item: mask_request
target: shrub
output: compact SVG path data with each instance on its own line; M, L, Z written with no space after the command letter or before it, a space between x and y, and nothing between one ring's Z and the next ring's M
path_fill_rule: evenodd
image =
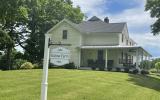
M158 73L160 69L160 62L158 62L155 64L155 67L157 70Z
M30 69L34 68L34 67L31 62L26 62L22 64L20 68L21 69Z
M27 62L27 60L21 59L16 59L13 64L13 69L20 69L21 65L26 62Z
M141 70L141 74L144 75L149 74L149 71L145 70Z
M154 67L153 69L148 70L152 73L157 73L157 71Z
M119 72L121 71L121 68L117 67L116 66L116 71Z
M96 65L94 61L95 60L89 59L88 62L88 67L91 67L93 69L91 70L96 70Z
M33 63L34 69L36 69L40 68L39 65L40 64L35 63L34 65Z
M134 69L132 72L132 74L138 74L139 70L138 69Z
M92 65L94 66L91 66L92 70L96 70L96 66Z
M110 71L112 70L112 67L107 67L107 70Z
M99 71L104 71L105 69L105 67L103 66L99 66Z
M158 58L153 60L152 60L151 64L151 68L155 68L155 64L158 62L160 62L160 58Z
M67 69L75 69L76 68L74 63L73 62L65 65L64 64L64 68Z
M150 69L151 67L151 61L145 60L140 63L140 68L143 69Z
M129 68L126 68L125 66L124 71L125 73L129 73Z

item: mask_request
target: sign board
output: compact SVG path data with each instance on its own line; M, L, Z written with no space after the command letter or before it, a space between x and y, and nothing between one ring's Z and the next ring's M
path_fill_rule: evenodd
M53 65L61 66L69 63L70 55L70 51L67 49L63 47L58 47L54 49L51 49L50 54L50 63L55 64Z

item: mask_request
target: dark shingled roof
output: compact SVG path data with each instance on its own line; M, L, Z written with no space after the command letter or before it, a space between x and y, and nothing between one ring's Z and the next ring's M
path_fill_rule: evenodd
M126 24L127 23L108 23L104 22L95 16L93 17L87 21L85 21L79 24L75 25L77 28L79 30L83 32L90 33L122 33L122 31L123 31Z
M87 22L83 22L78 25L78 29L85 32L96 33L106 33L104 32L111 33L121 33L123 30L126 23L107 23L100 21L96 21L92 22L88 21Z
M97 18L99 17L94 16L87 21L101 21L101 19Z

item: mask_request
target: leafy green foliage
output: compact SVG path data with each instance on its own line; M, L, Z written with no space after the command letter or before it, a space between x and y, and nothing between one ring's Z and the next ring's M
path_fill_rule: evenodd
M11 65L12 67L11 57L12 51L13 49L16 45L22 36L22 34L21 34L17 31L17 27L19 27L25 24L26 23L24 23L27 18L26 19L27 14L26 9L24 5L24 1L26 0L1 0L0 7L0 36L1 34L0 41L0 45L1 49L5 50L6 54L6 61L7 59L6 63L5 67L7 67L4 69L10 69Z
M141 70L141 74L144 75L149 74L149 71L147 70Z
M78 23L82 21L84 16L79 7L76 7L76 8L72 6L72 2L69 0L35 0L31 1L27 1L28 15L29 19L27 23L28 23L28 26L27 26L31 32L29 35L28 39L24 42L26 43L25 48L25 57L30 61L34 63L41 62L43 57L44 47L44 34L51 28L56 24L62 20L62 19L66 18L76 23Z
M34 69L36 69L40 68L40 65L36 63L34 65L33 63Z
M160 33L160 0L147 0L147 2L145 8L146 11L150 11L151 16L152 18L156 18L157 19L155 23L151 26L152 32L155 36L156 35Z
M21 69L33 69L34 67L31 62L26 62L22 64L20 68Z
M23 53L19 52L18 52L14 49L13 49L10 55L11 67L9 69L19 69L21 62L25 61L27 61L23 59L24 57L23 58ZM6 54L4 55L0 58L0 69L4 70L8 70L8 68L7 66L6 68L7 62L8 64L7 55Z
M76 68L74 63L68 63L70 64L65 64L64 67L66 69L75 69Z
M6 58L4 58L8 61L3 62L7 65L5 65L5 69L9 69L11 68L13 63L11 58L14 47L18 45L22 47L24 50L24 58L34 63L37 63L42 62L43 54L44 50L44 34L52 27L60 21L65 18L66 18L76 23L82 22L84 14L81 11L79 7L73 7L72 2L71 0L1 0L0 7L0 50L4 50L6 53Z
M158 62L155 64L155 67L157 70L158 73L160 69L160 62Z
M150 69L151 67L151 61L145 60L140 63L140 68L143 69Z
M25 63L26 62L28 61L26 60L20 59L16 59L15 61L14 59L13 68L14 69L20 69L21 65Z
M160 62L160 58L158 58L151 61L151 68L155 68L155 64L158 62Z
M149 70L151 73L157 73L157 70L154 68L153 68Z

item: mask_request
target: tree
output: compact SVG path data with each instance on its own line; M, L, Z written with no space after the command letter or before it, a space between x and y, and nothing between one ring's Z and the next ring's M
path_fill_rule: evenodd
M71 0L31 0L27 2L26 2L28 10L28 15L29 19L27 23L28 23L27 28L31 31L29 35L28 34L28 38L25 42L24 45L22 45L25 50L25 57L30 61L33 63L40 63L43 57L44 47L44 34L51 28L60 21L65 18L66 18L76 23L78 23L82 21L84 16L79 7L74 8L72 5L72 4Z
M1 0L0 7L0 36L1 36L0 39L0 43L1 41L0 45L1 49L3 49L6 53L6 57L7 55L6 60L7 60L6 63L7 69L10 69L11 65L11 57L12 49L16 46L17 38L22 34L17 34L17 30L16 28L20 26L24 19L26 19L26 11L25 7L23 7L24 0Z
M144 69L148 69L147 70L151 68L151 61L145 60L140 63L140 68Z
M155 35L160 34L160 0L147 0L147 2L145 8L146 11L150 11L150 13L152 18L156 18L156 22L152 25L151 26L152 33Z
M160 58L156 58L157 59L153 59L151 62L151 68L155 68L155 64L158 62L160 62Z
M157 70L158 73L160 69L160 62L158 62L155 64L155 67Z

